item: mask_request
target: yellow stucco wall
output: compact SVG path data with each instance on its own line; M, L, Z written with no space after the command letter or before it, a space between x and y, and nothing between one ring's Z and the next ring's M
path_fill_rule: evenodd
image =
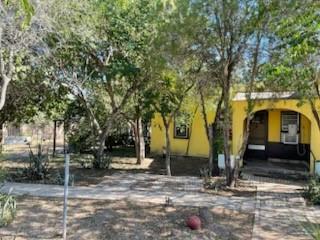
M311 128L311 123L308 119L308 118L303 115L301 115L301 117L300 138L301 143L306 144L310 144Z
M314 118L311 108L309 104L305 104L301 105L298 100L290 99L285 100L279 100L275 101L269 100L261 100L257 101L254 108L254 112L262 110L269 110L269 124L268 135L269 141L278 141L280 138L280 119L281 119L279 115L281 110L286 110L295 111L300 113L304 116L301 119L302 132L301 136L301 140L306 143L310 142L310 147L312 152L310 158L310 172L314 172L314 160L320 160L320 132L317 125L316 121ZM237 155L241 146L242 142L243 134L243 128L246 117L247 102L245 100L241 101L233 101L232 106L233 110L232 135L232 151L234 155ZM320 109L320 100L316 104L318 109Z
M281 111L279 110L270 110L268 113L268 141L273 142L280 142L280 137L281 119Z
M199 109L193 114L194 116L190 130L190 139L182 139L174 138L174 122L171 123L170 128L170 137L172 154L177 155L189 156L208 157L209 147L204 125L204 121L201 113ZM156 114L151 123L151 142L150 144L151 152L157 154L162 154L165 143L165 130L162 119L160 114ZM212 122L214 117L213 111L208 114L208 122Z

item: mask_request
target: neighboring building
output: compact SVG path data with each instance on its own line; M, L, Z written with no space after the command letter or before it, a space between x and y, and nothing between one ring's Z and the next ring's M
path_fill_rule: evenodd
M3 133L2 137L3 149L5 151L17 150L17 147L22 150L27 149L31 144L31 147L35 147L39 144L43 145L52 150L54 146L54 137L55 139L55 144L57 148L63 148L63 143L64 133L63 124L56 123L56 124L52 121L47 121L40 123L29 123L15 124L11 123L3 125Z
M250 124L250 135L248 144L244 158L249 161L284 160L290 160L282 162L287 164L294 163L304 164L309 169L310 173L314 173L315 160L320 160L320 133L310 105L307 103L303 103L296 98L292 92L275 93L269 92L263 92L261 93L253 93L251 98L254 99L254 116ZM208 142L201 113L197 111L193 118L190 125L190 132L186 138L177 137L176 133L179 129L179 125L175 124L171 124L171 145L173 154L188 156L208 157ZM232 104L232 154L237 156L241 148L246 121L247 111L247 101L245 93L237 93L233 99ZM162 153L165 145L165 133L160 115L156 115L152 122L151 137L151 152L159 154ZM209 113L209 123L213 118L214 113ZM317 100L316 105L320 110L320 100Z

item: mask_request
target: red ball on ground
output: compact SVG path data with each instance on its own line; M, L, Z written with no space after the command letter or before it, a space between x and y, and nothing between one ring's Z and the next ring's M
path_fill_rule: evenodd
M187 226L191 229L193 230L197 230L201 228L201 221L199 217L194 215L195 216L192 216L188 217L187 221L186 222Z

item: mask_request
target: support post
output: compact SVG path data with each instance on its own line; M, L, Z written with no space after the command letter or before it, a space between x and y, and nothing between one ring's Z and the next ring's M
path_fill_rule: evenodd
M54 120L54 125L53 140L53 157L55 157L56 151L56 134L57 124L57 120Z
M65 156L65 169L64 186L64 197L63 214L63 240L67 240L67 212L68 194L69 176L69 165L70 157L69 153L66 153Z

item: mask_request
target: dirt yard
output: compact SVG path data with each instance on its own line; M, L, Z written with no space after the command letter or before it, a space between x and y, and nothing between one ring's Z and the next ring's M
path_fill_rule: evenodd
M88 239L92 240L99 239L125 240L130 239L203 239L251 239L253 224L253 214L245 213L218 208L210 209L206 208L184 207L167 207L163 205L156 205L143 203L134 203L126 201L110 202L111 201L81 200L70 199L68 213L68 239ZM31 197L22 196L18 200L18 210L16 218L10 225L4 228L0 228L0 239L4 240L41 239L61 239L62 213L62 200ZM187 228L185 224L185 219L192 214L200 215L204 223L203 229L197 231L193 231Z
M148 156L141 165L137 165L134 150L130 148L128 149L115 149L111 154L112 162L109 169L90 169L83 166L90 166L90 160L92 156L84 154L80 155L71 155L70 164L70 173L74 178L74 185L85 186L97 184L101 182L105 176L111 175L114 173L124 172L131 173L136 173L165 174L165 161L161 156L155 157ZM43 180L36 180L28 179L22 174L23 170L29 165L28 151L22 151L18 152L3 153L0 158L0 167L8 171L8 180L17 182L32 183L57 184L57 178L63 175L64 169L64 160L62 154L50 159L49 164L49 174L47 179ZM172 157L171 166L173 176L199 176L200 172L199 169L206 164L207 160L199 158L192 158ZM84 162L87 164L82 164Z

